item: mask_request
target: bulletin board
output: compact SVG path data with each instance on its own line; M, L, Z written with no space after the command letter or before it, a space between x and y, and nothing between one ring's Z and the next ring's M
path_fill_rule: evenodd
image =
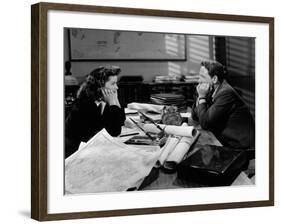
M110 30L89 29L73 28L69 28L68 31L70 47L70 57L71 61L94 61L117 60L140 60L144 61L146 60L173 61L175 60L182 61L186 60L186 43L184 34L157 33L147 32L126 31Z

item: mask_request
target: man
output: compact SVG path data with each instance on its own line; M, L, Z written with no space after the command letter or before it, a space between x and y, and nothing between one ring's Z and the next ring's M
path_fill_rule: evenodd
M198 97L192 109L192 116L193 120L198 121L203 129L210 130L223 145L228 147L249 149L255 147L255 128L254 121L246 105L238 94L227 82L224 78L226 72L225 71L224 66L217 62L211 62L205 61L201 63L201 67L199 73L199 83L196 89L197 89Z

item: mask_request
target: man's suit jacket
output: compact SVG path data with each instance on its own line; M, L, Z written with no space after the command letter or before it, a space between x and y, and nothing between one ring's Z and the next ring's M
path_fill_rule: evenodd
M218 140L225 146L236 148L255 148L255 126L254 121L247 107L241 98L235 90L225 81L223 81L216 91L215 95L207 99L207 103L202 103L196 106L196 105L193 106L192 115L193 119L199 121L202 128L208 130L212 131Z
M102 115L94 100L82 99L78 99L74 105L70 113L66 119L65 126L65 159L72 154L77 150L79 146L81 141L86 142L104 127L110 135L114 136L118 136L121 132L121 128L125 120L125 116L124 109L119 107L115 105L110 106L106 104Z

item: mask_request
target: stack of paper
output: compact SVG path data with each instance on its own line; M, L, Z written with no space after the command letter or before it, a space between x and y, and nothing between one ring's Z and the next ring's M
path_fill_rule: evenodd
M199 75L195 75L197 74L193 75L188 75L184 76L184 82L189 83L198 83L199 77Z
M180 105L184 103L185 103L185 98L184 96L179 94L165 93L160 93L158 94L152 94L150 98L152 102L157 104L164 105Z
M157 83L166 83L175 82L179 82L181 78L180 76L170 75L160 76L162 75L157 75L156 77L155 75L154 81Z
M132 102L134 103L129 103L127 106L127 108L136 110L141 111L147 111L161 114L164 107L163 105L148 104L144 103L140 103Z
M183 109L186 108L186 101L185 96L181 95L182 94L166 93L160 93L158 94L152 94L150 98L151 102L156 104L168 106L175 106L179 109Z

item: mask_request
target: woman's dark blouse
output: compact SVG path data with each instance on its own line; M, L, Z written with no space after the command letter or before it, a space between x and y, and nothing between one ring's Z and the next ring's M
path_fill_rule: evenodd
M104 109L103 114L101 114L99 109L94 100L82 99L77 99L69 115L67 116L65 124L65 159L72 154L77 150L79 146L81 141L86 142L98 132L102 129L105 128L110 135L114 136L118 136L121 132L121 128L125 120L125 116L124 109L119 107L115 105L108 106L107 103Z

